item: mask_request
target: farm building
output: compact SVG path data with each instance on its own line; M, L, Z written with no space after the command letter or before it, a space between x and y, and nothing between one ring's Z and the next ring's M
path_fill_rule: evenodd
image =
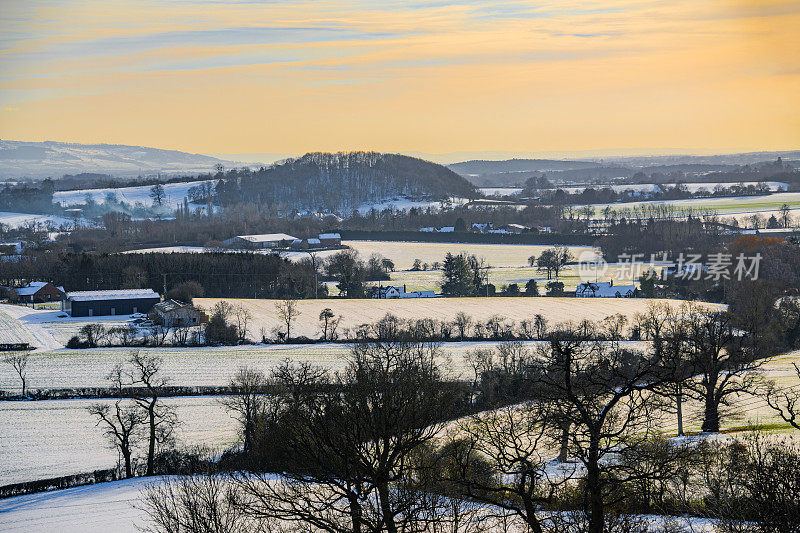
M292 242L296 240L296 237L281 233L273 234L241 235L226 239L223 243L229 246L233 246L247 248L284 248L289 246Z
M306 239L295 239L291 244L291 248L294 250L311 250L318 249L322 247L321 241L317 238L310 238Z
M208 321L205 313L190 304L171 299L155 304L149 313L150 318L155 322L160 323L168 327L194 326Z
M42 282L38 281L29 283L24 287L14 288L9 291L9 301L16 303L40 303L52 301L57 301L61 300L65 292L63 287L57 287L49 282Z
M406 292L406 286L391 286L374 287L371 293L371 297L377 299L396 299L419 298L432 298L437 296L433 291L418 291Z
M323 247L332 247L341 245L341 237L339 233L323 233L318 235L320 242Z
M575 297L601 297L606 298L621 297L628 298L633 297L636 290L636 285L622 285L614 286L612 282L584 282L577 286L575 293Z
M73 317L120 315L128 315L136 313L148 313L160 299L159 294L150 289L124 289L118 290L83 291L67 293L62 300L62 310Z

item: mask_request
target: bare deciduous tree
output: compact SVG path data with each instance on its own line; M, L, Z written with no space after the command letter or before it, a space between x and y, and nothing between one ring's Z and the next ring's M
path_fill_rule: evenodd
M128 374L131 385L144 388L145 394L137 394L134 398L134 402L142 409L148 428L148 445L146 469L146 475L154 475L154 461L157 445L171 441L177 420L174 410L160 401L161 390L168 384L168 379L161 374L162 360L157 357L136 352L127 360L131 368Z
M2 361L11 367L17 375L21 382L21 392L22 396L27 396L27 374L26 370L29 359L30 352L22 352L5 356Z
M278 313L279 318L283 321L286 326L286 342L289 342L291 331L291 325L295 318L301 314L297 304L297 301L292 299L286 299L274 304Z
M230 382L231 395L220 397L219 401L226 409L239 423L241 427L241 435L244 453L249 453L253 442L258 418L264 411L265 403L264 391L267 381L263 373L254 369L246 367L240 367Z

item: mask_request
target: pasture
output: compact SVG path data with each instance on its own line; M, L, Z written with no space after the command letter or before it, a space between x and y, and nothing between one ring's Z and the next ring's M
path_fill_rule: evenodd
M472 243L440 243L418 242L374 241L343 241L343 243L357 251L362 257L367 258L374 252L394 261L396 270L410 270L416 258L431 265L435 262L442 263L447 252L455 254L462 252L466 252L485 259L488 264L494 267L523 267L528 266L528 258L532 255L539 256L544 249L553 248L553 245L480 244ZM567 246L574 257L587 260L599 255L599 249L588 246Z

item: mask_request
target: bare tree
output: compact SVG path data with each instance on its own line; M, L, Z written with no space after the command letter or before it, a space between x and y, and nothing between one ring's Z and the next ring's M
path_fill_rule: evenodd
M10 365L21 381L21 392L22 396L27 396L27 375L26 370L29 359L30 352L20 352L3 357L3 363Z
M123 370L121 365L116 365L107 377L114 385L120 397L113 404L97 402L87 408L90 414L98 418L96 426L102 426L104 434L112 446L118 449L123 459L126 479L133 476L132 457L136 442L136 437L140 426L145 422L140 410L133 402L121 398L123 394Z
M128 372L131 386L143 387L145 394L138 394L134 395L134 402L142 409L148 428L148 445L146 471L147 476L154 474L154 461L157 444L161 444L171 441L177 422L177 418L173 409L160 401L161 390L168 384L168 379L161 374L162 360L157 357L136 352L127 360L132 369Z
M728 405L731 398L739 394L754 392L760 383L759 376L755 371L767 361L757 351L749 348L737 331L732 314L706 309L692 309L684 316L686 339L690 369L695 378L686 380L682 385L688 394L705 404L702 431L715 432L719 431L722 408Z
M240 367L230 382L231 391L229 396L220 397L219 402L239 423L241 427L241 435L244 453L249 453L253 442L258 418L264 411L266 401L264 395L267 380L263 373L254 369L246 367Z
M270 521L249 516L241 510L242 496L226 475L215 475L189 476L165 479L147 486L137 507L143 510L150 519L151 527L144 530L154 533L177 533L181 532L204 533L240 533L244 532L263 533L278 531Z
M286 326L286 342L290 342L291 324L296 317L300 315L300 311L297 304L297 301L292 299L285 299L275 304L276 309L280 318Z
M466 338L468 334L473 321L471 317L462 311L459 311L456 316L454 322L459 332L459 338L462 339Z
M585 327L566 327L550 333L548 346L541 348L539 356L529 364L530 379L537 385L532 389L533 396L548 409L553 441L557 442L562 436L564 426L571 427L569 449L585 468L584 511L588 518L588 532L603 533L608 499L619 486L636 478L610 458L610 454L618 454L648 439L654 428L654 414L659 405L651 391L671 378L672 373L665 360L652 354L637 353L622 348L616 343L588 339Z
M252 318L252 313L242 305L233 306L233 314L236 321L237 333L240 341L244 341L247 336L249 323Z
M778 388L773 381L767 385L764 396L768 405L786 422L796 429L800 430L800 392L797 388L798 385L789 386L784 388ZM795 363L792 364L799 379L800 377L800 367Z
M547 415L541 404L532 401L477 414L461 421L445 449L445 457L452 465L453 482L471 499L514 514L523 520L531 532L542 533L549 514L542 506L552 501L558 489L567 483L574 472L574 467L552 477L548 472L549 459L543 455L548 438Z

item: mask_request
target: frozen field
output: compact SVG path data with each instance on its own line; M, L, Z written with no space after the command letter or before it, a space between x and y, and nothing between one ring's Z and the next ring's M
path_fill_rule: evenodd
M0 484L5 484L87 472L97 469L114 467L117 463L117 452L109 448L100 428L95 426L96 419L88 413L87 406L97 402L112 402L112 400L49 400L45 401L0 401L0 427L4 428L0 435ZM174 406L180 422L176 436L182 442L190 444L204 444L214 449L220 449L236 443L235 423L213 397L164 398L164 402Z
M268 373L287 358L297 362L306 362L327 368L334 371L344 369L349 352L349 345L327 343L310 345L249 345L228 347L178 348L141 348L139 352L157 355L162 358L164 375L168 377L172 385L185 386L217 386L226 384L240 366L248 366ZM100 387L108 386L107 375L115 364L125 362L130 356L131 348L98 348L82 350L61 350L31 353L27 367L28 387L33 390L38 389ZM492 348L496 346L496 342L447 342L441 346L442 357L439 362L447 375L456 379L471 375L471 369L463 357L466 353L477 348ZM20 383L12 368L7 365L0 365L0 390L20 393Z
M412 266L415 259L431 264L435 262L443 262L447 252L456 254L461 252L465 252L484 258L488 264L494 267L523 267L528 265L528 258L532 255L539 256L543 250L554 247L555 245L480 244L474 243L441 243L419 242L375 241L343 241L344 244L358 251L361 256L367 258L373 253L378 253L393 261L397 270L409 270ZM599 255L599 249L588 246L567 246L575 257L582 257L586 259Z
M8 226L12 228L17 228L33 224L43 226L52 226L57 228L63 226L73 226L73 221L67 218L51 215L23 213L7 212L0 212L0 224Z
M159 478L135 478L120 481L21 496L0 500L0 531L8 533L50 532L69 533L134 533L141 530L136 527L146 525L146 514L134 507L143 489Z
M797 217L800 212L800 192L782 192L769 195L720 198L701 198L666 201L640 202L603 204L595 204L595 217L602 217L601 210L608 206L617 211L633 208L634 206L668 204L672 205L678 208L715 211L721 216L728 217L734 217L741 222L751 215L758 213L768 218L771 214L779 215L780 207L784 204L788 205L797 225Z
M86 194L90 195L96 203L103 203L107 193L111 193L115 195L118 201L133 205L137 203L141 203L147 206L152 204L150 193L152 186L141 186L117 188L87 189L68 191L59 191L54 194L54 201L66 207L85 203ZM216 181L214 180L202 180L182 183L169 183L163 185L165 192L165 206L175 208L183 204L184 198L188 196L189 189L203 183Z
M101 323L108 327L125 324L129 317L125 316L113 316L73 318L69 317L60 318L64 313L58 310L33 309L29 307L5 304L0 304L0 335L2 335L4 324L8 335L21 335L20 327L26 332L33 346L43 350L51 350L63 348L71 336L76 335L82 326L89 323ZM30 342L24 340L20 342Z

